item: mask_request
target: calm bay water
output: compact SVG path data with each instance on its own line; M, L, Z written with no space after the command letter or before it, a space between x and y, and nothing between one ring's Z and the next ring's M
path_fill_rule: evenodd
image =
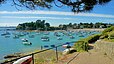
M57 38L58 37L54 36L54 32L50 32L50 34L45 36L48 36L50 40L51 41L43 41L42 42L41 37L45 35L42 33L40 34L36 34L35 32L31 32L31 35L34 35L34 38L30 38L28 35L21 37L18 39L14 39L13 36L15 36L11 33L20 33L17 31L7 31L11 34L9 38L5 38L5 36L0 36L0 60L4 59L3 58L3 56L10 54L21 52L22 53L27 52L31 52L37 50L39 50L41 46L49 45L47 46L54 45L59 45L67 42L76 41L80 39L81 38L87 37L88 36L92 34L93 34L93 33L84 35L84 37L79 37L80 34L77 34L80 32L76 33L78 32L74 32L72 36L76 37L74 39L70 39L70 37L66 35L61 34L63 33L58 32L58 34L60 34L63 39L61 40L57 40ZM23 39L24 38L28 39L28 41L29 41L33 44L31 45L25 45L23 44L21 39ZM0 31L0 34L4 33L6 31ZM99 32L94 32L94 33L98 33Z

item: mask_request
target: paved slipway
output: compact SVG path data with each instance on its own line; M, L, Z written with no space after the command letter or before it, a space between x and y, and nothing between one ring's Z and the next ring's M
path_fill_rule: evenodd
M92 50L89 50L89 52L84 52L80 53L76 52L68 55L66 55L60 58L57 64L114 64L114 60L110 59L108 56L97 50L93 48Z

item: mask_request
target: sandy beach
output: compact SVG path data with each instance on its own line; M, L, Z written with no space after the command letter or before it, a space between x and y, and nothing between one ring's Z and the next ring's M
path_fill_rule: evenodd
M102 31L106 28L99 29L101 28L85 28L83 29L67 29L67 31ZM46 31L34 30L25 30L23 31L32 32L51 32L55 31L54 32L64 31L66 30L56 30L50 31Z
M74 31L103 31L105 29L101 29L99 28L100 29L96 28L86 28L82 29L69 29L67 30Z

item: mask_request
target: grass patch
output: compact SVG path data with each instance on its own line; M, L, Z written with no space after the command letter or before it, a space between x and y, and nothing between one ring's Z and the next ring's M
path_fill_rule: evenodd
M114 42L114 39L113 39L106 38L101 40L109 42Z
M54 50L49 50L47 51L36 54L35 54L34 58L35 56L35 64L53 64L57 61L56 58L56 54ZM59 57L62 56L62 52L58 52L58 55Z
M114 26L112 26L108 28L103 31L102 34L104 34L108 32L110 32L114 30Z

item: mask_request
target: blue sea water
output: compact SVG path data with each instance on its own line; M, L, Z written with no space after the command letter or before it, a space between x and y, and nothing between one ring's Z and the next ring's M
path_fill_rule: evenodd
M10 37L6 38L5 36L0 36L0 60L5 59L3 58L5 55L21 52L22 53L27 52L31 52L37 50L38 50L42 47L41 46L49 45L47 46L53 45L57 45L55 46L68 42L70 42L79 40L80 38L84 38L92 34L93 34L93 33L84 35L84 37L79 37L79 35L81 35L76 32L74 32L72 36L76 37L74 39L70 39L70 37L66 35L64 35L60 32L58 32L61 36L63 39L61 40L57 40L57 38L58 37L54 36L54 32L50 32L50 34L45 36L48 36L50 40L48 41L43 41L42 42L41 37L45 35L43 33L39 34L36 34L36 32L31 32L30 35L34 35L34 38L31 38L27 35L21 37L16 39L13 38L14 35L11 33L20 33L17 31L7 31L11 34ZM33 44L31 45L25 45L22 43L22 39L24 38L29 39L27 40ZM4 33L6 31L0 31L0 34ZM98 33L99 32L94 32L94 33Z

